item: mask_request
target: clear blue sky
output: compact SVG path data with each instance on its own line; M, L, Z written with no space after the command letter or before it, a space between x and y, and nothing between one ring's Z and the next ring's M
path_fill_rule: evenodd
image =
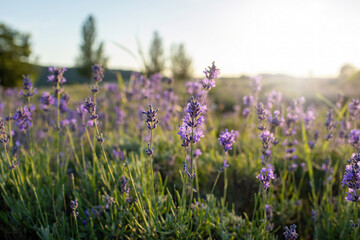
M255 74L263 72L292 74L299 76L307 76L310 72L315 76L336 76L340 66L345 63L351 63L360 68L360 1L350 0L304 0L300 1L280 0L251 0L245 1L237 0L185 0L181 1L163 0L101 1L13 1L0 0L0 20L14 28L31 34L34 56L39 56L39 63L43 65L72 66L79 53L79 47L81 40L81 26L89 14L93 14L97 20L98 39L105 42L106 53L110 58L110 67L137 70L138 66L135 60L112 43L118 42L137 52L135 37L138 36L146 53L154 31L157 30L163 39L167 57L170 53L171 43L185 43L188 52L194 60L195 73L200 76L204 68L215 61L224 75Z

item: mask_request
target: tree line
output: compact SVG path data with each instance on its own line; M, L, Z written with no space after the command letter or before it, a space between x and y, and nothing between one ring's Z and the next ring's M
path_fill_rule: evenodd
M26 33L22 33L0 22L0 85L7 87L18 86L22 84L22 75L30 73L35 74L34 66L29 60L31 53L30 34ZM192 75L192 59L186 52L185 45L182 43L172 45L170 51L170 58L166 58L162 39L157 31L155 31L147 54L143 54L140 45L138 51L142 61L142 66L140 70L143 74L148 75L156 73L164 73L167 69L173 78L181 80L190 78ZM98 42L97 38L96 19L91 15L86 19L81 28L82 41L79 47L80 52L75 61L75 68L84 76L91 78L91 66L95 64L101 64L106 68L110 57L105 55L105 46L104 42ZM134 56L137 54L130 53ZM168 67L167 61L170 63Z

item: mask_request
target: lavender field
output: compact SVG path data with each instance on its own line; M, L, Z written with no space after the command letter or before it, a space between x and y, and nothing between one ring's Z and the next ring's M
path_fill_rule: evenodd
M357 239L360 224L358 204L360 200L360 132L359 128L360 104L358 99L339 94L335 101L324 97L309 102L305 97L294 98L284 97L281 92L272 90L263 92L261 76L243 80L245 87L236 97L242 99L229 111L222 111L214 101L217 96L211 93L225 83L221 78L221 67L213 63L204 70L203 79L177 83L158 74L145 77L139 73L133 73L129 82L119 78L117 83L103 83L104 68L98 64L92 67L93 74L92 85L67 86L66 68L49 67L47 89L36 89L30 76L24 76L22 89L0 88L0 141L1 145L0 178L1 191L0 234L3 239Z

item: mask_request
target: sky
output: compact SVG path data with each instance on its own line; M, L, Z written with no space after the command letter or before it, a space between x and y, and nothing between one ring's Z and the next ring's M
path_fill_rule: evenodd
M360 1L352 0L303 0L299 1L285 0L177 0L138 0L96 1L90 0L34 1L10 1L0 0L0 21L19 31L30 33L33 53L32 59L37 59L39 64L47 66L73 66L80 53L79 47L81 43L81 27L90 14L95 16L98 41L105 42L105 53L110 58L109 67L120 69L139 70L141 67L135 59L118 47L115 43L121 44L137 54L136 38L140 41L143 50L147 54L154 31L158 31L163 40L165 55L169 57L172 44L184 43L188 54L192 57L194 70L197 76L202 76L202 71L214 61L220 69L223 76L239 76L243 74L254 75L262 73L285 74L300 76L329 77L338 75L339 69L344 63L350 63L359 69L360 65Z

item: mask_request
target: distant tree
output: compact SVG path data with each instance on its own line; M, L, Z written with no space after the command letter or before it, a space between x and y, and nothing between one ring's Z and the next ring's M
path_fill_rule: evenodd
M163 46L162 40L159 35L158 32L154 31L153 37L149 52L150 61L147 63L145 63L146 74L150 75L156 73L160 73L164 71L165 69L165 62Z
M80 46L80 55L77 60L77 68L81 74L90 78L92 74L91 66L95 64L100 64L106 67L108 60L104 53L104 44L102 41L96 48L96 40L97 36L94 16L90 15L85 22L82 27L82 42Z
M338 78L338 79L343 80L345 80L351 77L351 76L357 72L357 70L353 65L346 63L348 64L345 64L340 68L340 72Z
M8 87L19 86L23 81L22 75L26 75L32 72L32 68L29 62L29 57L31 53L30 44L29 40L30 36L29 34L21 33L15 30L14 30L2 23L0 25L0 85Z
M171 49L171 68L172 74L175 79L186 79L191 77L192 75L192 60L186 53L184 44L180 43L182 44L177 45L173 45Z

